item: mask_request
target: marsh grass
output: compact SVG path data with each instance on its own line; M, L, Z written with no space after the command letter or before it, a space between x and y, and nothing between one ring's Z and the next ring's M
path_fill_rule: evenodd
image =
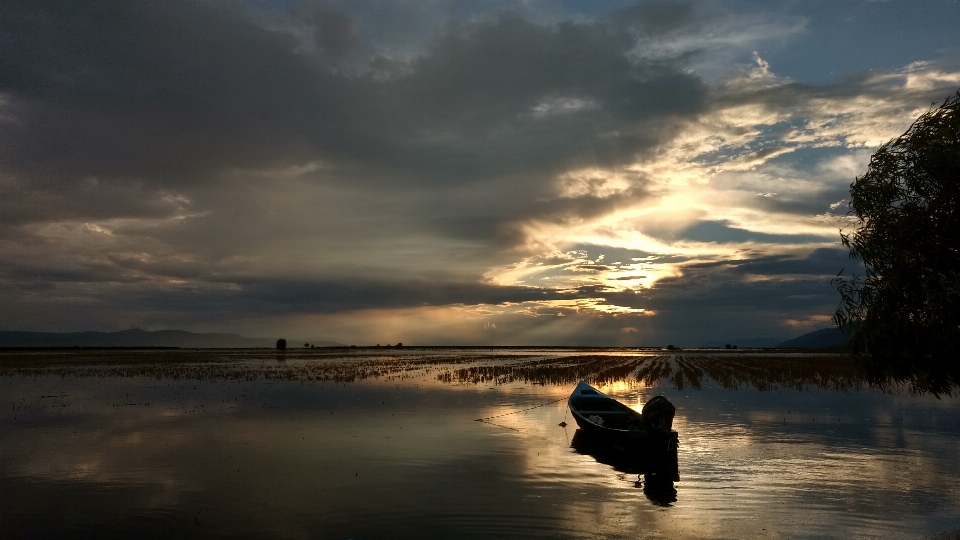
M709 380L726 389L750 387L765 391L783 388L801 389L811 387L844 390L860 388L864 383L857 366L848 356L837 354L807 353L779 354L760 353L708 354L693 352L683 354L638 356L600 355L569 356L560 358L524 360L502 365L483 365L449 369L439 374L437 379L447 382L479 384L506 384L516 382L544 385L567 385L583 380L600 385L618 381L650 385L664 380L679 389L690 388L699 389Z
M76 377L106 376L152 378L160 380L282 380L351 382L369 379L390 380L426 378L449 384L472 385L501 385L519 382L536 385L569 385L581 380L600 385L620 381L632 384L656 385L665 383L679 389L698 389L709 383L728 389L753 388L760 390L816 388L846 390L869 386L855 361L850 356L837 353L704 350L670 351L670 355L652 351L614 349L556 350L483 351L406 348L403 352L363 349L317 349L289 350L282 355L263 349L135 350L32 350L0 351L0 376L54 374Z
M378 353L369 351L347 352L341 349L289 351L281 354L260 349L90 350L35 350L0 351L0 375L15 375L28 376L46 374L79 377L100 377L105 376L151 378L162 380L285 380L349 382L367 379L403 379L428 375L441 366L454 365L481 360L496 361L504 358L517 359L523 355L487 355L476 357L467 355Z

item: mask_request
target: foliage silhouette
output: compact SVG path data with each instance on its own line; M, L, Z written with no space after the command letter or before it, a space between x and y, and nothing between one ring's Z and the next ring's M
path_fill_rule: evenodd
M941 394L960 382L960 95L959 91L937 108L932 108L918 118L904 134L882 146L871 158L868 170L851 185L851 211L857 218L856 230L851 234L841 233L842 244L850 249L850 258L864 262L865 275L848 277L841 273L833 280L842 298L833 320L842 330L852 334L852 350L872 379L908 382L916 389Z

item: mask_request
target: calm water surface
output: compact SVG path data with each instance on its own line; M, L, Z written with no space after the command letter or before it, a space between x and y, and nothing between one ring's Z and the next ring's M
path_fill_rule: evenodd
M633 351L404 349L395 351L268 353L262 351L58 353L0 353L0 538L242 537L247 538L921 538L960 526L960 399L916 395L896 388L882 392L865 387L827 357L770 355ZM579 435L563 400L581 377L637 409L653 395L664 394L678 407L674 427L680 434L679 483L652 483L618 461L616 453Z

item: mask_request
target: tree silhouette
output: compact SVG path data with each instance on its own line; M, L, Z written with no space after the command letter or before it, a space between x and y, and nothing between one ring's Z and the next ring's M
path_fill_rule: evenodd
M276 341L276 348L279 350L285 350L287 345L287 343L286 339L282 338L281 338Z
M904 134L882 146L871 158L867 172L856 178L851 187L851 211L858 219L853 234L841 234L842 243L850 249L850 258L864 262L865 275L846 277L842 272L833 280L842 298L833 320L843 331L853 334L852 349L874 380L910 381L918 390L944 393L960 382L960 95L960 90L937 108L932 108L917 119Z

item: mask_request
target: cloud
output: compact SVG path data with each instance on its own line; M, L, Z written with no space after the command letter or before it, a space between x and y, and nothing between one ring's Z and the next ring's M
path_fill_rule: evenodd
M347 15L341 12L332 10L320 10L315 14L316 28L316 42L328 56L335 60L343 59L356 50L358 45L354 21Z
M804 330L808 330L820 327L832 326L831 317L830 315L813 315L800 319L788 319L786 322L787 326Z
M644 2L629 6L492 3L316 2L289 9L255 3L166 0L145 5L120 2L70 4L14 0L3 4L0 20L0 298L23 314L0 324L71 329L69 320L107 330L130 321L169 326L223 324L222 330L317 321L363 335L363 313L394 329L455 316L465 321L444 327L480 339L563 339L563 332L597 332L589 340L678 339L709 315L724 318L714 332L743 323L759 332L828 313L830 291L824 280L845 263L835 250L850 182L865 166L873 147L901 133L915 116L960 85L960 63L950 51L894 69L845 73L816 84L779 75L767 52L801 44L814 17L720 3ZM488 321L497 332L480 332Z
M63 6L41 2L11 2L4 7L5 69L0 88L6 99L0 140L5 147L0 164L9 173L58 177L65 182L85 176L162 181L166 185L180 184L228 166L251 166L291 159L307 140L324 137L323 126L332 127L346 89L342 82L311 65L308 59L292 53L295 43L292 37L258 27L233 4L202 4L173 0L145 6L116 2Z

